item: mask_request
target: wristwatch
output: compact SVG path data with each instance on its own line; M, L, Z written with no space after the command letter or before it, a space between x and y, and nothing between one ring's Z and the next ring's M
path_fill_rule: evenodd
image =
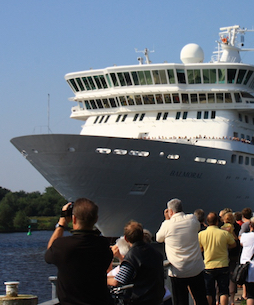
M65 227L62 225L58 223L57 223L55 227L56 228L58 228L59 227L64 229Z

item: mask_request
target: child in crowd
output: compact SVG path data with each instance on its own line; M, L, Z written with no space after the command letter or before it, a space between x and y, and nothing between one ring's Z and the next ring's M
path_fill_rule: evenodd
M222 228L221 229L225 230L232 234L235 240L237 240L237 237L234 232L234 225L235 219L233 213L229 212L225 214L223 218L224 225L220 227Z

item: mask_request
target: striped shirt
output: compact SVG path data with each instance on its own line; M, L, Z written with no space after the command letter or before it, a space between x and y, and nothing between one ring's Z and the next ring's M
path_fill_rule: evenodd
M127 262L124 261L121 265L119 271L115 277L116 280L123 285L128 285L126 284L132 283L133 279L135 275L135 271L134 267Z

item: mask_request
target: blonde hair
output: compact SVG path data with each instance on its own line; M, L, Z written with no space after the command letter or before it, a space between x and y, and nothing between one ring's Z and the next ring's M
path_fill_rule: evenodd
M233 225L235 221L235 219L233 213L229 212L227 212L224 216L223 220L225 223L229 223Z

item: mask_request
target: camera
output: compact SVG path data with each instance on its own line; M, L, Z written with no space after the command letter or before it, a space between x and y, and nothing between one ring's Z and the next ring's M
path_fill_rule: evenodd
M74 202L71 202L71 205L68 206L67 210L61 211L61 217L70 217L72 216L72 212L74 204Z

